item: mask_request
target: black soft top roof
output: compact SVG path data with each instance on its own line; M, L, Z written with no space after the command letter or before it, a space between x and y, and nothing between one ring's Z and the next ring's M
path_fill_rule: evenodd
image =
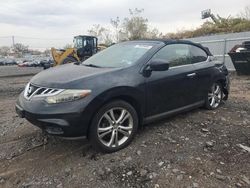
M74 36L74 38L79 37L94 38L98 38L97 37L88 35L77 35L79 36Z
M213 56L212 55L208 47L205 47L199 43L196 43L188 40L178 39L147 39L145 40L139 40L137 41L144 42L162 42L166 44L166 45L169 44L177 44L179 43L184 44L188 44L196 46L202 48L209 56Z

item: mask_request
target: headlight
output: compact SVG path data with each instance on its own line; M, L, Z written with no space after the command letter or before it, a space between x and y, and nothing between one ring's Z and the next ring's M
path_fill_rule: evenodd
M87 96L91 93L91 90L65 90L60 93L56 95L52 96L50 96L46 97L46 102L50 104L54 104L58 103L67 102L78 100Z

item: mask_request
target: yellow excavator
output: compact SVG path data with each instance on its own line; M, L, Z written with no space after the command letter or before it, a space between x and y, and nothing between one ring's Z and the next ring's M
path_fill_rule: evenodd
M74 36L74 46L73 48L63 49L59 49L51 48L51 52L54 62L54 66L70 63L77 63L81 62L85 60L99 51L105 49L106 47L104 46L98 45L98 41L97 37L84 35Z

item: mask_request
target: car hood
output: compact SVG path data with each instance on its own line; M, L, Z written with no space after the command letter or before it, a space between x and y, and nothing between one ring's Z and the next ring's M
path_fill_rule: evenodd
M44 87L57 88L65 89L67 88L71 88L72 85L76 85L74 83L78 82L78 83L91 77L99 74L103 74L111 71L115 69L113 68L101 68L89 67L81 65L68 64L66 65L62 65L45 70L39 73L32 78L30 82L36 85Z

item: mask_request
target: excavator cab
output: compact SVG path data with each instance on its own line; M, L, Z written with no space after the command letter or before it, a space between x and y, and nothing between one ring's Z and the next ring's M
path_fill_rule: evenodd
M83 61L94 54L97 53L98 50L97 45L97 37L92 36L80 35L74 37L74 47L77 51L77 56L79 57L80 61Z

